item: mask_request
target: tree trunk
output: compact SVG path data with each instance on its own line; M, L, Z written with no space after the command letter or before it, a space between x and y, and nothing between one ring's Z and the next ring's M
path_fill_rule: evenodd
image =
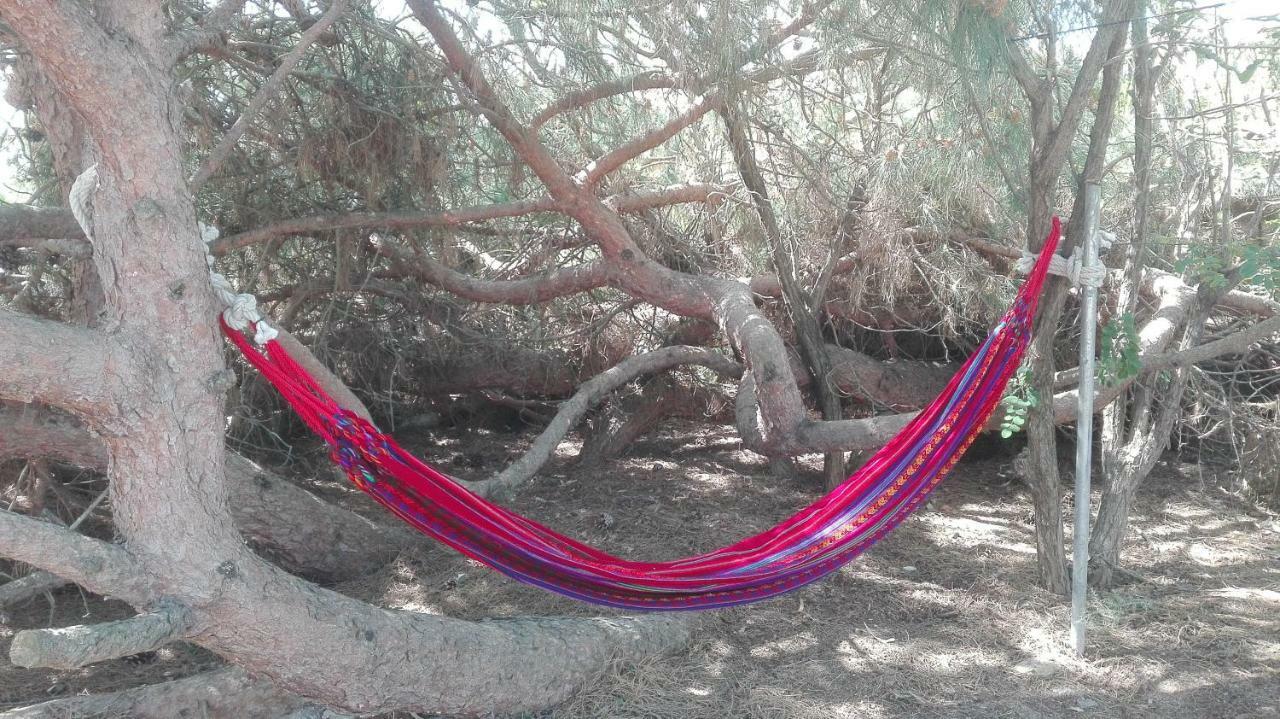
M799 282L790 248L782 235L764 179L756 163L755 150L748 131L746 114L736 98L729 101L721 112L728 134L730 146L738 168L769 242L774 266L782 287L784 300L806 367L813 381L813 390L818 399L823 419L837 422L842 416L840 396L829 383L831 363L818 319L818 308ZM824 454L824 482L828 488L833 488L845 479L845 452L835 451Z
M1104 72L1082 182L1098 181L1104 168L1115 99L1119 91L1120 65L1106 60L1118 57L1125 41L1124 24L1133 2L1119 2L1109 5L1104 17L1109 19L1095 36L1060 118L1055 124L1052 114L1054 94L1048 84L1031 74L1024 58L1014 53L1015 73L1031 100L1033 133L1028 241L1033 251L1046 233L1052 212L1052 198L1066 154L1098 72ZM1047 589L1063 595L1069 590L1060 499L1060 485L1052 402L1055 370L1053 356L1054 338L1064 309L1068 287L1060 278L1049 281L1041 299L1036 335L1029 352L1031 383L1042 400L1030 416L1026 426L1030 463L1027 480L1031 483L1037 521L1036 532L1041 579ZM1072 223L1060 250L1070 252L1080 244L1082 223ZM1083 193L1078 191L1072 217L1082 216Z
M479 623L383 610L303 582L251 554L231 522L222 437L222 344L215 318L220 309L211 290L185 168L164 14L158 2L100 2L94 16L78 3L4 4L0 15L81 116L92 122L99 181L92 197L93 262L104 283L103 331L69 328L0 311L0 363L21 368L0 377L0 398L44 401L78 412L102 438L111 457L110 487L115 523L124 545L108 545L10 513L0 513L0 551L148 611L162 598L188 612L180 636L292 691L331 704L367 712L404 708L450 713L529 712L563 700L615 658L643 656L683 643L691 625L680 618L537 619Z

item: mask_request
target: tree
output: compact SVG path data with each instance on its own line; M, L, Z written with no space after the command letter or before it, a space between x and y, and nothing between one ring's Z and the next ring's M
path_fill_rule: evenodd
M1069 86L1048 16L1045 65L1015 42L1000 9L965 2L904 9L901 18L840 2L685 4L668 19L501 0L450 14L428 0L409 2L415 21L382 18L362 3L281 3L283 15L242 3L148 3L0 2L50 157L36 157L28 170L43 186L34 207L0 206L0 267L23 270L0 275L0 362L15 369L0 379L0 458L56 459L109 470L112 520L123 544L108 544L16 514L0 514L0 553L47 570L14 591L66 580L131 601L139 618L82 630L87 642L56 633L27 633L14 643L22 662L78 664L183 638L214 650L233 666L208 681L265 696L272 712L312 701L366 711L407 708L447 712L531 711L562 699L611 659L634 659L681 644L693 627L677 618L533 619L479 624L386 611L318 588L282 570L314 578L361 575L414 539L366 523L255 466L224 444L224 395L237 378L224 367L197 218L226 230L209 248L227 274L273 307L292 351L353 409L393 427L407 411L429 424L452 412L509 411L543 428L524 456L472 488L490 494L517 490L585 417L598 431L585 445L614 454L667 413L730 415L747 448L772 458L826 452L829 481L843 452L878 447L930 400L1000 310L1013 285L1003 274L1020 245L1040 238L1076 151L1084 179L1104 178L1129 3L1111 3ZM1125 287L1139 303L1142 366L1153 372L1239 351L1275 331L1270 319L1167 351L1198 292L1179 277L1148 271ZM991 40L1030 102L1030 130L1012 106L975 110L982 89L956 38L965 27ZM232 441L299 434L260 382L241 376ZM1052 427L1072 419L1074 378L1039 364L1043 414L1031 431L1038 467L1052 451ZM1055 471L1032 475L1046 582L1065 582ZM1267 316L1275 303L1221 286L1198 306ZM91 190L92 216L82 229L63 205L78 177ZM1038 343L1047 361L1067 293L1054 289ZM1135 374L1100 390L1099 408L1140 383ZM191 694L187 683L136 695L139 702ZM1087 148L1076 139L1102 75ZM1025 184L1009 168L1029 158ZM1016 155L1021 132L1030 146L1028 158Z
M100 3L95 14L75 2L36 1L8 3L0 12L37 65L85 122L97 179L90 225L93 265L105 282L99 328L80 328L0 310L0 336L23 341L4 341L0 397L38 402L72 412L98 432L111 456L111 500L122 545L105 544L13 513L0 514L0 551L98 591L125 599L139 609L138 617L71 636L33 631L14 640L14 659L30 663L86 662L132 653L181 637L212 649L233 663L270 678L276 685L321 702L363 711L411 706L445 712L513 711L555 703L611 657L649 653L681 642L688 626L678 618L523 620L479 624L377 609L307 583L253 556L233 528L228 511L221 409L224 369L215 318L218 310L208 283L186 172L172 73L186 37L171 38L158 3ZM225 3L209 20L232 17L240 3ZM344 8L337 2L328 12L330 19Z

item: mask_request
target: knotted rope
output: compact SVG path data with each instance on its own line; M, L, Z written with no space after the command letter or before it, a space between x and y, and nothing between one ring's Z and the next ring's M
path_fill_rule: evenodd
M1099 261L1098 265L1087 268L1083 266L1083 251L1078 248L1070 258L1055 254L1050 261L1048 273L1066 278L1071 284L1085 287L1102 288L1108 269ZM1021 256L1015 263L1015 271L1021 274L1028 274L1035 263L1037 256L1023 248ZM1115 234L1105 231L1098 231L1099 254L1105 253L1115 241Z
M278 337L278 332L263 319L258 310L255 296L248 293L237 293L225 276L215 271L214 258L210 250L210 244L218 238L219 232L216 228L199 222L200 233L205 244L206 261L210 274L210 280L215 293L226 308L222 314L224 320L229 327L242 331L250 327L254 329L254 342L261 346Z
M252 294L236 292L225 276L215 271L214 259L209 245L219 237L218 229L203 223L197 223L205 246L206 263L210 273L211 284L218 298L227 308L221 314L229 327L242 331L250 327L254 329L254 342L261 346L278 337L278 332L267 323L258 312L256 299ZM100 185L95 163L89 166L74 182L69 194L69 202L71 211L89 241L93 243L93 195Z

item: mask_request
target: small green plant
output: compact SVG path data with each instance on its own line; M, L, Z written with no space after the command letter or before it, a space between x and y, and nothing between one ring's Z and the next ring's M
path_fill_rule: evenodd
M1137 374L1141 368L1138 347L1138 336L1135 319L1132 313L1125 313L1123 316L1106 324L1101 331L1100 342L1099 382L1105 386L1112 386Z
M1224 253L1215 247L1199 245L1192 246L1176 265L1178 271L1186 273L1193 282L1206 284L1212 289L1221 289L1227 286L1227 273L1234 268L1238 268L1242 284L1257 287L1270 294L1274 294L1280 287L1280 248L1238 243L1231 247L1229 253Z
M1039 401L1037 392L1031 385L1030 366L1022 365L1009 382L1002 404L1004 408L1004 414L1000 426L1001 438L1008 439L1024 428L1029 413L1032 408L1036 407Z

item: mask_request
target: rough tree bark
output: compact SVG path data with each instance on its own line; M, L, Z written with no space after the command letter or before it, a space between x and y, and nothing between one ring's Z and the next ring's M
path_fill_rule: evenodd
M1041 77L1033 69L1022 48L1011 40L1006 43L1011 72L1028 98L1033 142L1029 168L1029 213L1027 229L1028 247L1037 251L1049 228L1059 176L1099 74L1107 60L1119 52L1125 34L1126 21L1133 11L1135 0L1119 0L1105 4L1097 30L1060 112L1055 118L1056 93L1053 66L1048 77ZM1028 482L1032 491L1036 520L1037 552L1041 582L1050 590L1063 595L1069 590L1060 500L1060 483L1052 405L1043 401L1030 415L1026 428L1030 457ZM1028 353L1033 386L1041 398L1053 397L1053 344L1069 288L1060 278L1049 281L1040 302L1037 332ZM1110 97L1100 97L1090 152L1104 159L1110 112L1117 90L1113 81ZM1062 249L1069 253L1079 238L1069 233ZM1056 61L1052 50L1048 55L1051 66ZM1050 34L1050 48L1056 39Z
M100 180L93 197L93 266L105 281L101 330L78 330L0 310L0 364L19 369L0 377L0 398L44 402L76 414L101 437L111 457L110 487L115 523L124 545L109 545L9 513L0 513L0 552L129 602L145 614L161 599L186 607L189 619L173 637L190 640L301 695L361 711L411 707L445 713L512 712L540 708L563 699L613 658L643 656L683 642L689 624L676 618L536 619L477 623L382 610L306 583L255 557L244 545L230 520L222 438L222 348L192 198L186 186L171 64L172 49L159 2L100 1L92 14L82 5L52 0L17 0L0 6L0 14L27 51L88 124Z
M830 384L831 362L818 318L818 308L810 294L800 285L790 247L783 236L763 177L756 162L755 149L748 128L749 121L739 98L732 98L721 111L735 162L770 246L774 268L781 285L784 302L818 401L824 421L840 420L842 416L840 396ZM845 454L837 451L824 454L824 484L832 489L845 479Z

